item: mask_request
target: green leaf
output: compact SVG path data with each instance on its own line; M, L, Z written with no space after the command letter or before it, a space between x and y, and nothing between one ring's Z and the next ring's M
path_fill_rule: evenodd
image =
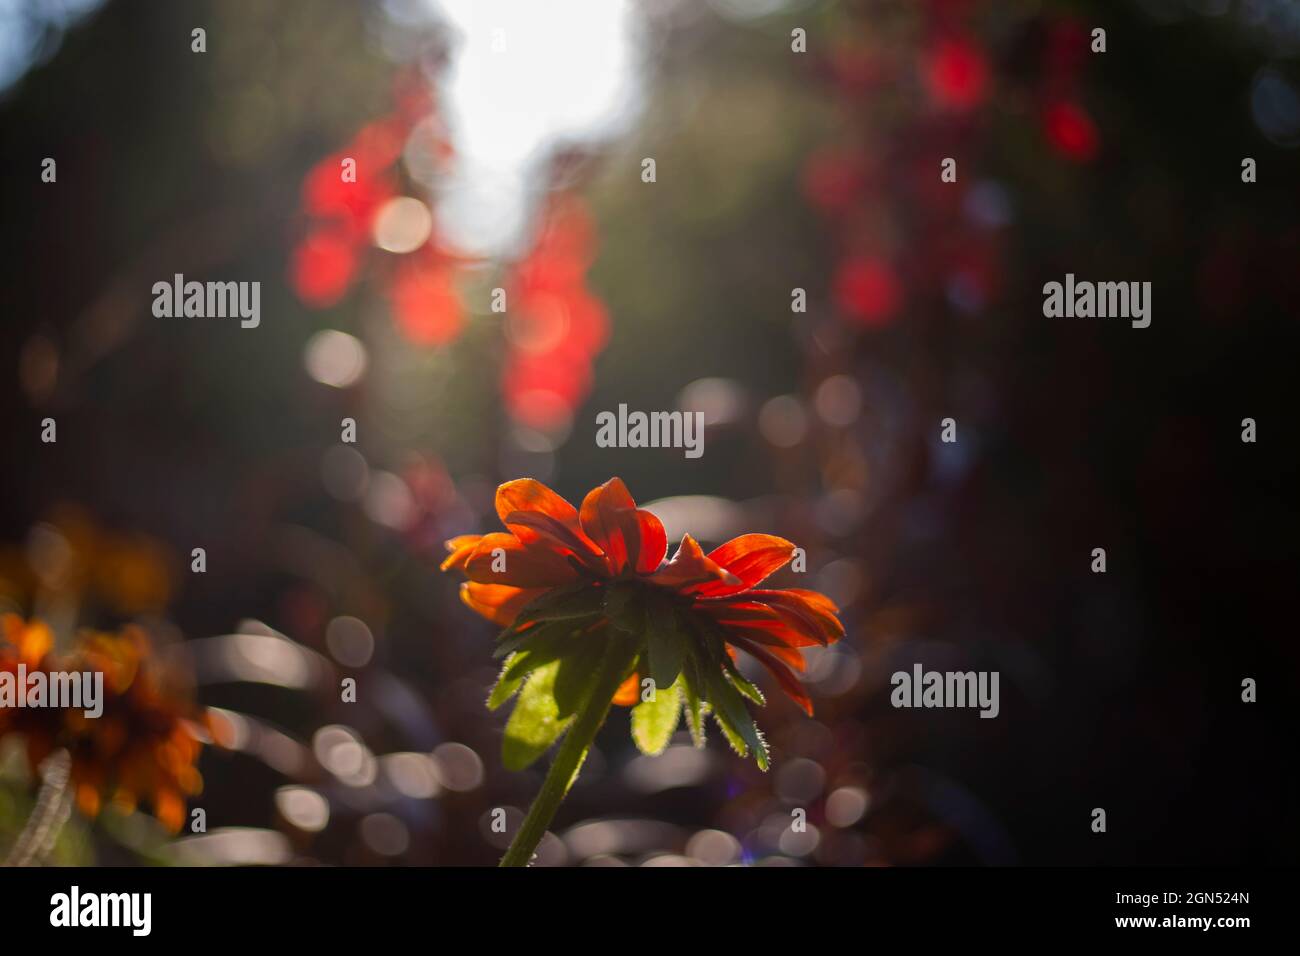
M682 670L683 646L684 640L675 610L667 601L656 601L651 603L648 609L646 638L649 676L654 680L656 687L671 687L677 680Z
M554 695L554 686L560 665L560 661L554 661L537 669L528 677L505 729L502 754L505 767L511 770L523 770L541 756L568 727L573 718L560 718Z
M674 683L663 689L656 688L653 700L644 700L633 708L631 714L631 731L634 741L641 752L650 755L657 755L663 752L679 723L681 711L681 698L678 684Z
M711 701L714 705L714 717L727 738L743 757L747 749L752 750L759 768L766 771L770 764L766 743L759 732L741 696L719 670L710 670L708 678ZM737 737L742 745L737 747Z

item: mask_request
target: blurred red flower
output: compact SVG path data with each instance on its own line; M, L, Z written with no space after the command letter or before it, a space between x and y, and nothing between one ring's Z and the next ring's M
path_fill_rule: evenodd
M591 362L608 341L609 323L605 305L585 286L585 274L593 258L596 241L594 224L582 201L572 195L555 199L543 215L543 228L532 250L512 271L507 323L509 350L502 372L502 388L508 411L515 420L541 430L564 426L591 388Z
M400 260L395 266L393 276L386 289L398 328L409 343L422 346L441 346L455 340L461 332L464 322L464 311L454 285L453 267L428 249Z

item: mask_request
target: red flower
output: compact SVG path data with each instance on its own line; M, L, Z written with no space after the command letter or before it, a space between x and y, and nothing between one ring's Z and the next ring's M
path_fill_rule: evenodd
M745 651L770 672L783 691L811 715L811 700L792 671L804 669L800 647L828 645L844 635L834 604L820 593L801 589L773 590L758 586L791 559L796 546L781 538L764 534L744 534L707 553L687 534L670 562L664 563L668 544L662 524L652 513L638 508L621 480L616 477L587 494L579 509L532 478L508 482L497 489L497 512L508 531L453 538L442 570L458 570L469 579L460 592L466 605L506 629L506 648L546 649L540 656L548 662L575 656L599 646L596 636L615 630L632 634L639 643L629 659L629 674L613 697L616 704L636 703L643 674L653 678L659 692L680 686L692 731L698 730L699 702L707 699L730 741L743 753L746 742L765 765L766 754L735 692L761 703L762 697L735 669L735 651ZM502 683L515 677L507 663Z

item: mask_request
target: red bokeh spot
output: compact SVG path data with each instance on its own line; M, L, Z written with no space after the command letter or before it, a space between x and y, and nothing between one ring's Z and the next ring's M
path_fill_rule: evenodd
M290 265L290 282L298 297L308 305L319 308L332 306L348 291L356 275L358 263L356 245L345 235L336 229L322 229L309 234L294 250Z
M591 387L592 371L587 356L573 354L561 348L546 356L514 357L508 361L503 371L503 394L508 410L514 419L529 426L545 430L567 424L577 406Z
M368 240L372 220L379 207L396 193L386 180L375 176L365 158L340 153L326 158L313 167L303 185L303 208L310 215L324 219L329 219L346 228L359 241ZM346 157L357 160L356 181L344 181L342 162Z
M565 426L592 386L592 358L605 346L609 333L609 320L604 303L586 287L586 272L595 255L597 240L595 224L582 201L572 196L555 197L543 215L543 224L533 249L515 268L510 279L511 318L507 322L511 351L502 372L502 392L508 412L517 421L546 431Z
M1047 138L1052 147L1070 159L1080 162L1087 162L1094 158L1099 148L1099 139L1097 129L1090 116L1077 104L1070 102L1060 102L1048 107L1044 115L1044 129Z
M897 314L902 299L902 289L893 269L888 263L876 258L861 257L847 260L840 265L833 280L833 296L838 308L855 320L867 326L881 326L889 323Z
M396 275L387 289L398 329L410 343L423 346L441 346L453 341L460 333L464 319L463 310L449 270L436 263L407 260L398 265Z
M979 104L984 98L988 83L988 68L982 52L972 43L963 39L947 39L937 43L926 57L925 74L927 84L934 101L944 108L967 110Z

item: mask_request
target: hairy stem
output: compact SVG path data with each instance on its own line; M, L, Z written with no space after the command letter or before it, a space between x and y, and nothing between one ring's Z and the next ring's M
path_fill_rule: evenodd
M50 851L70 813L71 805L68 792L71 759L66 751L60 750L48 757L40 768L43 780L32 812L2 865L6 867L22 867L39 863Z
M623 634L610 630L608 634L608 645L601 659L591 692L565 736L540 790L511 845L499 863L500 867L523 867L529 865L555 814L582 766L591 744L610 710L613 695L630 670L633 655Z

